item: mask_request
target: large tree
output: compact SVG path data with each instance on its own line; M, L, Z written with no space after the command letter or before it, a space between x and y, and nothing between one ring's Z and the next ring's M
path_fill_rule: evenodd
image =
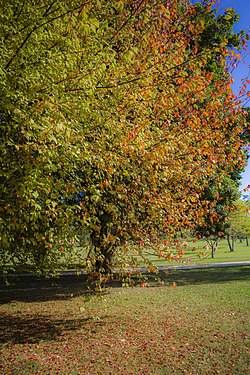
M63 206L62 199L76 191L77 178L74 174L78 157L84 158L88 151L82 141L80 120L88 112L89 100L83 107L84 95L72 95L71 89L74 88L75 82L82 80L86 91L86 97L96 83L93 75L87 73L93 69L91 59L83 54L84 41L96 26L92 25L90 17L84 18L87 5L79 1L72 1L67 4L57 1L41 1L38 5L31 1L3 1L1 5L1 97L0 105L1 121L1 161L2 165L1 184L1 252L3 262L14 261L23 261L35 263L39 269L46 268L46 262L56 260L55 255L64 241L67 228L73 219L71 206ZM92 53L96 53L93 47Z
M168 255L168 244L175 242L176 232L203 222L205 215L213 215L212 204L201 197L204 190L215 176L244 163L244 156L241 151L241 114L230 88L230 75L225 71L231 43L224 37L206 45L203 38L206 28L206 19L212 11L209 4L201 8L187 0L162 1L132 0L109 2L102 0L95 2L73 0L67 3L59 1L43 0L37 5L31 0L18 3L14 0L1 3L1 78L2 82L0 107L1 119L1 148L5 150L2 159L3 171L1 179L2 194L1 203L2 260L25 258L35 261L39 269L49 268L69 241L67 228L73 223L88 232L93 250L91 255L93 264L98 271L110 271L116 255L126 253L126 244L131 242L152 243L159 254ZM218 67L209 70L212 63ZM77 198L80 191L82 200Z

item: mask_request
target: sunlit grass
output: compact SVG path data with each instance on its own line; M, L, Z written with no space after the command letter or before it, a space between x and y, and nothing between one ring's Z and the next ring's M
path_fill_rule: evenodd
M157 255L153 248L147 247L140 248L139 250L147 259L154 266L160 267L165 266L191 265L198 265L228 262L239 262L250 261L250 246L247 246L246 242L237 240L235 244L235 251L231 252L225 239L221 240L213 258L211 256L211 249L208 248L205 240L193 241L190 239L186 242L187 246L183 247L183 254L181 258L169 261L168 257L164 258ZM81 247L73 246L60 259L58 263L58 267L55 267L55 272L58 268L58 272L70 270L82 271L86 269L86 264L87 256L89 253L89 247ZM131 256L134 250L134 259L136 259L136 263L132 264L130 256L128 255L126 265L122 268L135 267L147 267L148 263L144 261L142 257L138 255L136 247L131 245ZM33 272L33 268L31 264L18 267L14 267L11 265L5 269L9 269L10 273L15 273L26 271ZM121 248L116 251L121 252L120 261L123 257L123 248ZM173 255L177 252L173 249ZM120 268L118 264L116 268Z
M246 246L246 242L241 242L238 240L235 245L235 252L230 252L227 242L224 238L219 243L218 249L216 251L213 259L211 253L211 249L207 248L207 244L206 241L201 240L193 242L194 241L188 241L188 245L185 249L185 251L181 259L169 261L169 260L159 257L155 253L149 249L145 250L145 254L148 258L153 264L158 266L171 265L177 265L181 263L188 264L208 264L224 262L233 262L250 261L250 246Z
M157 280L158 275L147 275L150 287L121 288L114 283L115 288L107 289L105 294L101 297L89 295L85 282L80 278L59 279L53 287L49 281L21 284L8 289L2 287L3 303L0 308L1 318L1 358L0 373L7 374L132 374L225 374L247 374L249 369L248 355L249 313L249 267L226 268L179 271L174 271L161 274L161 281Z

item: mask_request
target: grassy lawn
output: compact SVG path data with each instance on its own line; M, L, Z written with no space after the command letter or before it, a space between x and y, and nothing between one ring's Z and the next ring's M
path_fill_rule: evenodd
M211 249L205 249L206 241L200 240L194 243L192 242L188 242L188 246L182 259L182 263L187 264L208 264L224 262L231 262L250 261L250 246L247 246L245 241L243 242L237 241L235 245L235 252L230 252L227 242L224 238L220 243L215 253L214 258L211 257ZM181 261L172 261L171 263L164 259L159 258L155 255L149 249L145 252L153 264L158 266L171 265L179 265ZM193 250L194 247L197 250Z
M245 241L241 242L238 240L235 245L235 251L230 253L227 241L224 239L221 240L218 248L215 253L214 258L211 257L211 250L205 248L207 242L201 240L194 242L190 240L188 241L188 245L183 255L182 259L174 260L170 262L166 259L160 258L155 254L153 249L146 248L142 249L144 254L154 266L174 266L182 264L192 265L195 264L207 264L223 262L231 262L250 261L250 246L247 246ZM63 256L58 263L60 266L60 271L76 269L85 269L86 257L89 251L89 248L79 247L73 247L70 251ZM29 272L33 272L33 268L31 264L26 264L24 269L22 265L15 266L15 271L10 263L9 265L9 273ZM145 267L146 265L140 256L136 256L138 261L138 266ZM173 254L175 254L175 250L173 250ZM1 273L1 265L0 267L0 275Z
M113 288L108 288L102 298L91 294L83 277L73 277L61 278L56 281L31 278L23 279L21 283L9 287L1 286L0 325L1 329L0 374L115 374L149 374L249 374L249 366L247 350L249 346L249 289L250 267L232 267L226 268L169 271L161 274L162 278L160 283L153 275L148 275L150 287L121 288L119 284L114 283Z

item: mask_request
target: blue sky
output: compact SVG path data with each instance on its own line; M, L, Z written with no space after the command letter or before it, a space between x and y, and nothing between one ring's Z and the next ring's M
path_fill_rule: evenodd
M220 0L220 9L227 8L234 8L239 15L241 20L235 24L234 31L239 32L240 30L244 30L248 32L250 37L250 0ZM244 56L244 61L241 62L233 73L235 81L232 88L236 95L241 84L241 79L248 76L250 81L250 45L249 40L248 45L247 52L242 51L242 56ZM250 158L248 164L246 168L244 173L242 173L242 177L240 191L247 187L250 183ZM250 102L248 102L248 106L250 106Z
M240 18L239 22L235 23L234 30L235 32L239 32L240 30L244 30L250 34L250 0L220 0L220 9L222 10L226 8L234 8L238 14L239 14ZM243 61L239 65L237 69L233 73L235 78L235 82L232 87L236 94L241 83L241 78L244 78L249 75L250 53L250 47L248 42L248 47L246 52L242 50Z
M240 20L235 25L235 31L237 32L242 29L248 31L250 35L250 0L221 0L221 4L220 7L223 8L233 7L240 16ZM247 52L243 52L243 56L245 57L245 61L241 62L236 70L233 74L235 78L235 82L232 88L236 94L241 83L241 78L246 78L244 77L250 76L250 46L248 42ZM247 167L246 166L245 171L242 175L241 185L240 189L242 190L247 187L250 183L250 159L249 159ZM250 104L248 102L248 107Z

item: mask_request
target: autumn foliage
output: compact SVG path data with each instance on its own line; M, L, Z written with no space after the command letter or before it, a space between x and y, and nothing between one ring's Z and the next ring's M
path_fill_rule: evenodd
M236 56L228 37L232 34L229 26L221 39L206 45L203 37L207 32L207 18L211 17L211 5L198 6L186 0L161 1L131 0L112 2L112 7L107 1L85 2L75 0L65 4L60 1L43 0L38 8L31 0L19 5L11 1L1 6L5 9L1 14L1 40L3 47L1 53L1 99L0 103L2 164L1 233L2 237L1 254L3 264L10 260L35 262L39 269L50 269L56 266L58 257L74 243L74 235L68 229L73 225L79 232L88 234L91 250L89 254L91 263L98 271L111 269L118 253L122 259L131 249L130 244L151 245L164 256L170 256L169 244L179 246L178 234L203 222L205 216L213 214L213 203L202 199L202 193L213 177L223 176L234 169L242 167L245 162L240 135L242 128L241 110L230 88L231 76L226 70L226 60ZM83 192L81 200L73 201L78 192ZM228 12L224 20L231 20Z

